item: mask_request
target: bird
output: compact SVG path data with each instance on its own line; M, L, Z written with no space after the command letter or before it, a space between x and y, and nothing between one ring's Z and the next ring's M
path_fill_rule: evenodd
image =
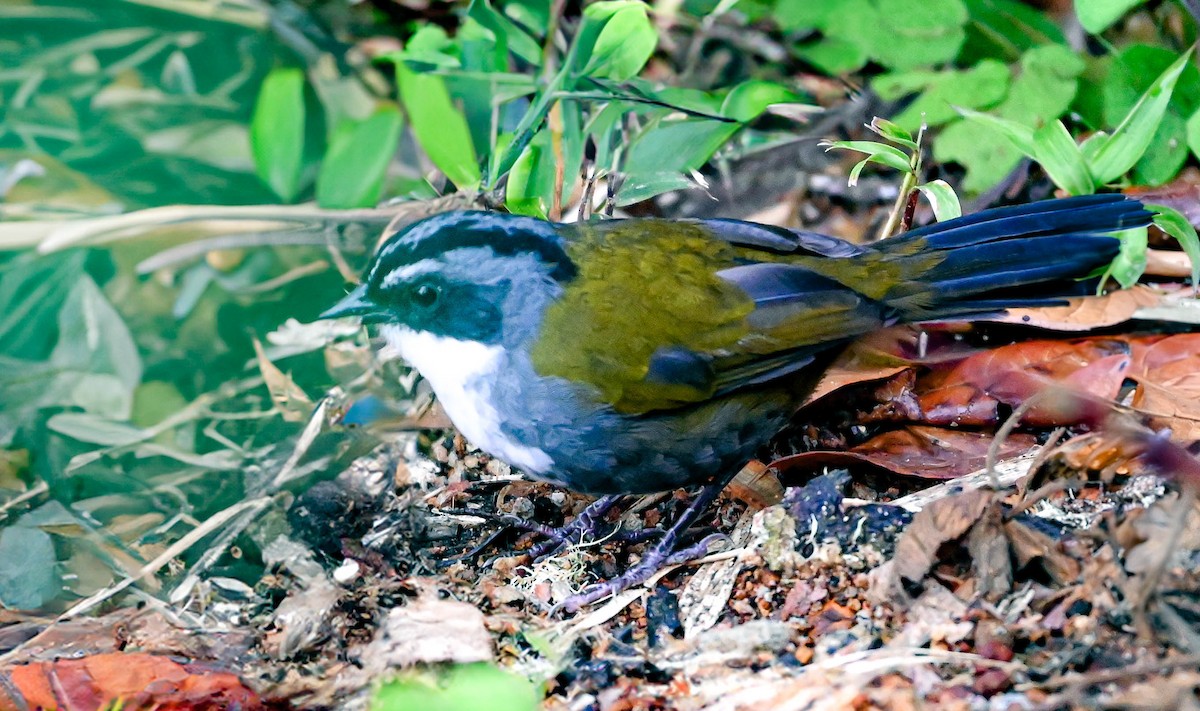
M455 211L428 217L388 237L370 260L363 281L321 318L356 316L372 325L429 384L449 419L469 442L532 478L600 497L600 512L624 495L707 485L694 505L708 505L725 482L784 426L805 394L806 373L826 354L862 335L896 324L961 319L1052 301L1064 286L1111 263L1121 247L1116 232L1147 226L1154 216L1138 200L1119 194L1097 194L990 209L860 245L822 234L730 219L625 218L563 224L501 212ZM654 573L647 566L678 557L662 549L617 584ZM689 520L681 520L660 537L660 546L675 546Z

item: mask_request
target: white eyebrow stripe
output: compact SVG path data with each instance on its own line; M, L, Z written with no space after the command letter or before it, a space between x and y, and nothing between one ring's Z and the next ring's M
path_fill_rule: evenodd
M440 260L431 258L427 258L412 264L401 267L392 271L385 276L382 282L382 286L386 287L390 287L419 275L438 271Z

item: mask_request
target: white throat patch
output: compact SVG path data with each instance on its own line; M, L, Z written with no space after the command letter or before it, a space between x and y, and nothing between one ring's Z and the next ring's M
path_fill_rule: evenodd
M534 474L546 473L554 463L543 450L518 443L503 432L500 426L500 417L491 401L491 380L502 365L503 347L445 337L394 325L383 325L381 331L388 343L427 380L450 419L467 439L484 451L514 466Z

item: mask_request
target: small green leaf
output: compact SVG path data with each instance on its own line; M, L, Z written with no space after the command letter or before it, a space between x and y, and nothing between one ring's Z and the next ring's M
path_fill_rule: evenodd
M1145 271L1148 245L1148 232L1146 227L1120 231L1112 235L1120 240L1121 244L1119 253L1109 267L1107 275L1115 279L1124 288L1128 288L1134 285Z
M758 117L772 105L781 104L802 103L805 97L777 83L759 80L751 80L742 83L733 88L726 97L721 108L721 115L743 122L748 122Z
M1092 173L1098 184L1106 184L1124 175L1144 154L1161 121L1169 103L1176 83L1192 53L1189 49L1162 73L1138 101L1106 141L1098 146L1090 165Z
M1074 6L1080 23L1089 34L1098 34L1102 32L1127 13L1132 8L1141 4L1146 0L1075 0Z
M647 14L647 5L638 2L626 4L609 17L598 34L582 73L593 77L624 81L636 75L652 55L657 44L658 36Z
M419 709L442 711L476 711L484 707L490 711L536 711L542 697L536 686L525 678L485 663L452 665L436 679L429 674L410 672L379 687L370 703L370 711L409 711Z
M1033 136L1034 158L1043 168L1055 184L1072 195L1083 195L1092 194L1096 187L1080 149L1061 120L1056 120L1038 129Z
M336 130L321 166L316 187L317 202L322 208L343 209L374 206L379 201L388 167L395 153L401 132L402 118L397 106L388 104L380 107L369 117L362 121L347 121Z
M1154 219L1155 226L1174 238L1188 256L1192 265L1191 279L1194 289L1200 288L1200 239L1195 228L1183 214L1173 208L1164 205L1147 203L1144 207L1157 213Z
M901 145L913 150L918 148L917 144L913 139L911 133L892 121L875 116L867 127L872 131L891 142Z
M432 161L460 190L469 191L478 188L481 178L481 173L467 122L462 113L453 103L442 78L436 75L419 73L410 70L403 61L396 61L395 66L400 95L418 143Z
M833 141L826 144L826 150L845 149L868 154L872 162L880 163L904 172L912 172L909 156L896 147L872 141Z
M961 217L962 213L961 206L957 195L954 190L946 181L938 179L917 187L929 202L934 212L936 219L940 222Z
M293 202L301 188L305 129L304 74L299 68L273 69L264 80L259 91L250 127L250 142L257 174L284 202Z

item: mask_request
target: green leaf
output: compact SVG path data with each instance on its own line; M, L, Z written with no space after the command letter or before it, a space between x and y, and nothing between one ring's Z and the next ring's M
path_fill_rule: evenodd
M738 125L720 121L687 119L662 119L639 134L626 146L627 158L621 168L630 180L640 180L640 175L653 175L661 173L686 173L700 168L727 142L738 129Z
M652 55L657 44L658 36L647 14L647 6L640 2L625 4L607 18L590 50L587 62L581 73L593 77L623 81L637 75Z
M495 37L498 55L494 59L494 70L499 70L507 65L505 54L508 50L524 61L531 64L540 64L542 57L542 50L534 38L498 11L486 0L472 0L468 10L468 16L478 22L492 32Z
M778 104L801 103L806 97L777 83L759 80L751 80L742 83L733 88L726 97L721 108L722 115L744 123L757 118L771 105Z
M907 173L912 171L909 156L896 147L872 141L860 141L834 141L826 144L826 150L843 149L869 154L871 162L877 162Z
M397 106L386 104L381 106L369 117L362 121L347 121L335 131L317 179L316 198L321 207L332 209L344 209L375 206L380 199L388 167L395 155L402 125L402 116Z
M664 171L653 173L638 173L627 177L621 184L620 189L616 197L616 206L622 207L644 201L665 193L677 190L692 189L705 186L698 183L695 179L684 173Z
M1105 142L1099 145L1090 166L1096 181L1100 184L1105 184L1124 175L1144 154L1166 110L1177 81L1191 55L1190 49L1166 69L1142 96Z
M941 222L960 217L962 213L961 206L957 195L954 190L946 181L938 179L917 187L929 202L934 212L937 221Z
M1164 205L1147 203L1146 208L1157 213L1154 218L1154 225L1175 239L1189 258L1192 265L1191 277L1194 290L1200 286L1200 239L1195 228L1185 216L1173 208Z
M59 314L59 339L49 360L60 372L43 396L43 402L75 406L94 413L116 419L128 419L131 409L134 390L141 380L142 366L140 357L127 326L92 279L85 276L76 284Z
M299 68L273 69L262 82L256 102L250 127L250 142L257 174L284 202L293 202L301 188L305 129L304 74Z
M545 219L552 203L555 184L555 159L550 143L550 134L546 131L540 131L526 147L512 167L505 188L505 204L510 212L537 217Z
M1064 35L1051 17L1024 3L1013 0L965 0L970 20L967 26L967 38L956 62L959 66L972 66L985 59L997 59L1007 62L1015 61L1025 52L1035 47L1050 44L1067 44Z
M50 535L40 529L18 525L14 525L0 530L0 605L8 609L38 610L57 597L61 591L61 583L57 571L57 558Z
M892 121L877 116L872 119L867 128L889 141L906 147L912 150L916 150L918 146L914 140L911 133Z
M453 103L442 78L436 75L417 73L409 69L402 60L395 63L396 75L402 101L418 143L432 161L460 190L469 191L478 188L481 178L480 169L466 119Z
M897 100L909 94L916 94L915 98L903 111L892 117L895 123L910 131L916 131L923 121L930 126L937 126L958 118L955 106L973 109L993 107L1005 98L1012 80L1008 67L996 60L982 60L975 68L959 71L916 71L882 75L872 80L871 87L885 100Z
M968 120L987 126L1006 138L1018 151L1029 157L1034 157L1035 151L1034 130L1025 125L1016 121L963 108L958 111Z
M485 663L453 665L441 674L441 678L434 678L427 674L408 673L379 687L370 703L370 711L409 711L420 709L443 711L475 711L485 707L490 711L537 711L541 700L541 694L536 686L525 678Z
M1185 119L1169 107L1163 115L1160 123L1146 150L1133 168L1132 179L1135 184L1142 186L1161 186L1177 176L1187 159L1188 151L1184 149L1187 127ZM1181 87L1177 86L1176 91Z
M1145 0L1075 0L1074 5L1080 23L1089 34L1099 34L1110 26L1127 13L1131 9L1143 3Z
M1121 244L1119 253L1109 267L1107 275L1115 279L1124 288L1128 288L1134 285L1145 271L1148 245L1148 232L1146 227L1120 231L1112 235L1120 240Z
M1187 144L1191 152L1196 158L1200 159L1200 110L1197 110L1188 120L1186 126L1186 136Z
M1038 161L1054 183L1071 195L1085 195L1092 194L1096 187L1080 149L1060 119L1047 124L1033 134L1033 158Z
M892 69L908 69L951 61L958 52L965 38L964 25L967 19L967 12L962 0L926 0L915 4L907 0L816 0L833 6L823 17L820 28L826 37L800 51L803 56L820 65L821 45L833 42L841 59L851 59L856 53L873 59ZM856 52L849 51L846 46L852 47Z
M146 433L139 428L103 417L85 413L67 412L54 415L47 422L47 427L57 433L85 443L109 446L122 446L142 441L148 438Z

